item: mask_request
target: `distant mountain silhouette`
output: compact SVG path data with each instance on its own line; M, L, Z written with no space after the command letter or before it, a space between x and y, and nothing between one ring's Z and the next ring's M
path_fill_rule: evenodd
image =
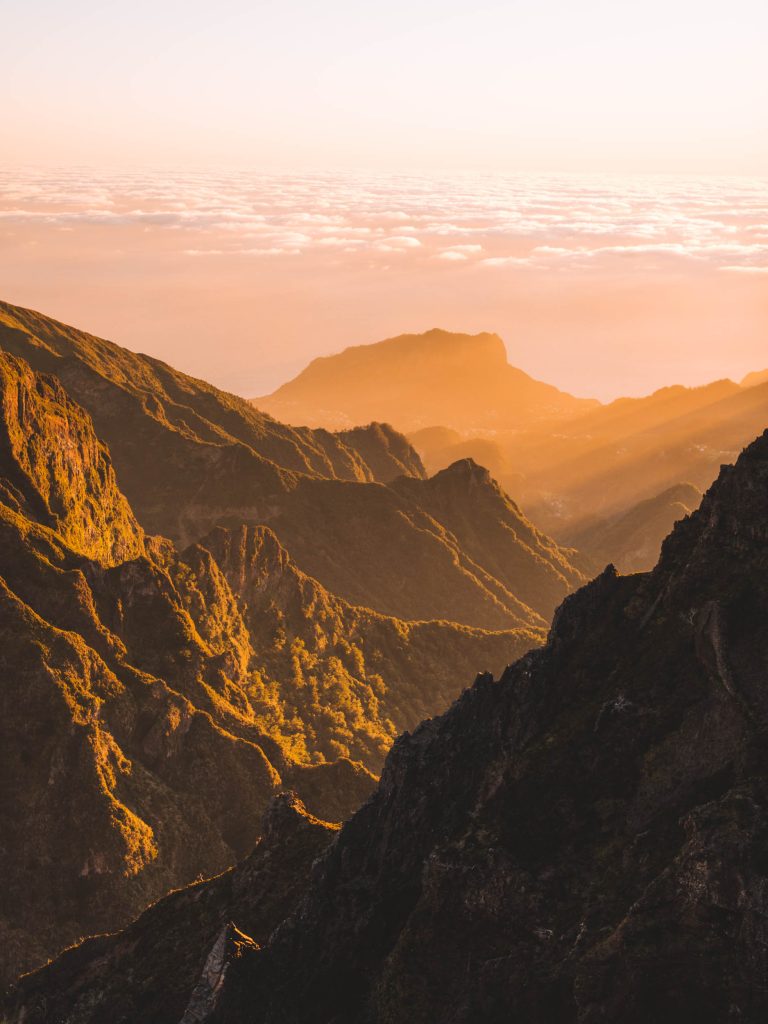
M508 439L508 456L526 480L517 496L537 523L556 536L586 515L612 516L685 480L703 491L712 481L721 465L734 460L745 444L768 424L768 383L744 389L728 379L697 388L667 387L643 398L621 399L549 430Z
M752 372L746 375L740 382L742 387L750 387L768 382L768 369Z
M351 347L337 355L314 359L302 373L270 395L252 400L255 406L287 422L337 429L375 419L392 423L398 430L408 432L441 424L456 429L504 430L528 425L541 420L563 418L592 407L596 402L574 397L538 381L508 363L506 349L499 335L484 333L473 335L454 333L436 328L423 334L398 336L375 344Z

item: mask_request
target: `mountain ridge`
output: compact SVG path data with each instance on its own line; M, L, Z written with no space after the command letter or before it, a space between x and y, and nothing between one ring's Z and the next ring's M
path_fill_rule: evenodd
M25 361L0 350L0 756L3 786L1 867L6 883L0 902L0 939L3 981L40 963L82 935L121 926L168 890L227 868L252 848L264 810L275 793L287 786L298 791L313 812L326 819L343 820L367 796L385 752L397 731L446 705L455 695L452 665L502 664L543 637L535 631L492 633L445 622L406 623L346 604L298 569L267 527L222 528L181 552L163 538L145 535L116 483L108 450L96 437L92 421L52 376L33 372ZM419 686L409 680L410 666L419 666Z
M337 596L400 619L448 619L485 629L544 628L553 606L550 596L534 609L518 598L515 586L495 578L488 568L489 551L480 559L469 557L451 531L420 507L413 491L408 498L388 485L404 472L420 480L426 475L418 455L405 438L387 425L375 422L337 434L282 425L241 400L152 360L27 310L0 306L0 347L30 361L37 370L55 373L69 394L90 413L100 440L109 446L118 481L145 531L168 537L184 549L219 525L237 530L242 522L270 526L299 566ZM549 570L534 561L528 565L534 574L549 575Z
M389 422L405 432L444 423L458 427L499 429L519 426L537 420L567 416L595 404L593 400L576 398L550 385L538 381L508 363L505 344L497 334L464 335L435 328L424 333L403 335L368 345L353 346L339 353L314 359L303 372L268 396L252 399L255 406L290 422L305 422L338 429L373 418Z
M524 1019L529 1024L676 1024L684 1019L716 1024L730 1019L759 1024L768 1009L764 937L768 792L764 755L768 708L764 683L768 649L763 623L768 603L768 429L730 466L724 466L698 509L674 527L652 572L619 577L612 567L564 601L554 618L546 647L524 655L497 680L483 673L446 713L401 736L391 750L376 791L326 849L292 911L261 945L230 942L223 981L196 1019L201 1024L317 1024L448 1019L458 1024ZM71 1024L96 1024L91 1008L114 983L85 946L80 965L61 960L23 980L6 1004L10 1024L41 1024L40 999L82 998ZM172 949L188 963L188 942L171 915L165 956L172 986L178 983ZM123 988L127 1008L156 1007L161 994L139 984ZM237 907L225 899L220 904L236 923ZM118 935L109 940L111 951L122 948ZM172 1024L172 1018L157 1014L156 1024Z

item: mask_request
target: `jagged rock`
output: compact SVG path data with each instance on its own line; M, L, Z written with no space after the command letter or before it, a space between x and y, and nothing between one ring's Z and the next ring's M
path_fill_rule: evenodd
M336 834L336 829L311 816L295 796L286 792L276 797L266 809L258 845L241 863L212 880L172 893L149 908L123 932L89 939L63 953L54 963L26 977L3 1011L3 1021L30 1024L137 1024L145 1021L154 1024L201 1024L213 1013L230 965L247 950L267 941L272 930L289 914L309 884L312 865Z
M213 1020L218 1024L320 1024L450 1020L456 1024L517 1020L532 1024L644 1024L649 1021L758 1024L768 1013L766 922L768 915L768 781L766 771L768 634L768 431L722 472L698 511L675 527L652 574L621 577L610 569L566 601L555 620L547 647L524 656L496 682L481 677L449 712L399 739L390 753L377 792L347 824L321 863L306 898L263 948L245 955L229 975Z

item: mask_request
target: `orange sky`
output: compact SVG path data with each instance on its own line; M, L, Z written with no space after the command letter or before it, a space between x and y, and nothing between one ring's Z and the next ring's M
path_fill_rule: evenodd
M768 185L748 178L344 174L300 175L123 173L70 171L10 171L0 174L0 275L5 299L40 310L138 350L148 352L244 396L264 394L301 369L312 357L400 333L438 326L469 332L492 330L504 336L513 364L575 393L600 397L644 393L670 382L698 383L724 376L736 378L768 364Z
M600 0L392 0L378 4L347 0L162 0L134 0L128 5L88 0L13 0L3 5L4 54L0 67L4 159L61 165L283 168L352 167L376 170L409 168L436 169L732 173L765 174L768 157L766 48L768 8L763 0L643 0L642 4Z

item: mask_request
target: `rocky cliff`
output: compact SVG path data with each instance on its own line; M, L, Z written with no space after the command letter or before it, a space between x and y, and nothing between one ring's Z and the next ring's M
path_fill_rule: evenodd
M345 826L315 866L307 894L265 943L238 945L223 984L198 1019L213 1024L361 1024L434 1021L545 1024L629 1024L738 1021L757 1024L768 1014L768 962L765 937L768 833L768 782L766 778L768 558L768 430L720 475L697 511L675 526L652 573L621 577L611 568L564 602L554 619L546 647L527 654L499 678L482 675L446 714L399 738L389 755L376 793ZM93 957L72 975L55 965L26 980L8 1005L7 1019L26 1022L41 996L55 1000L75 983L98 1006L105 982ZM169 925L169 959L178 941ZM77 1024L96 1019L84 1011Z
M249 953L230 979L211 1021L270 1022L526 1021L532 1024L761 1021L768 1010L765 932L768 818L766 748L768 643L764 626L768 605L768 431L723 471L699 510L675 528L653 573L619 578L611 568L566 601L555 617L548 644L511 667L497 683L485 676L446 714L400 739L390 754L378 790L331 846L308 896L265 948Z

